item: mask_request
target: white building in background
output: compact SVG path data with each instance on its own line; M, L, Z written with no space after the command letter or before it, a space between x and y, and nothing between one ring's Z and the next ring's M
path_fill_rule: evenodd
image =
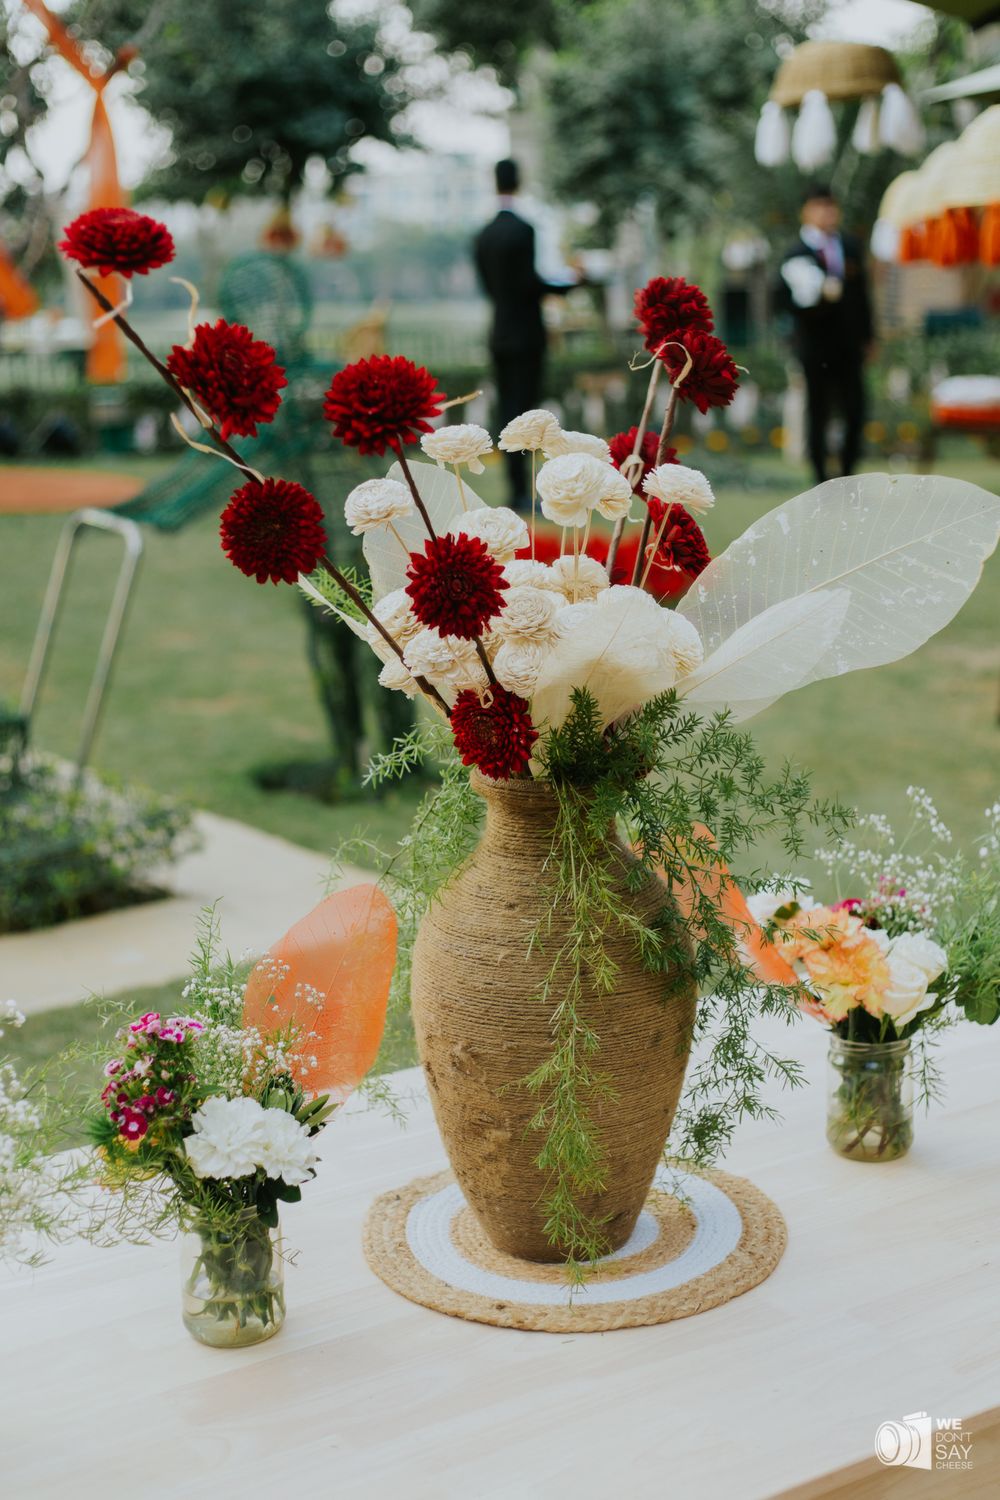
M371 152L365 171L349 176L337 201L322 205L342 226L352 243L360 246L374 238L378 225L395 223L457 231L472 230L486 222L496 210L491 166L482 159L468 155L408 150Z

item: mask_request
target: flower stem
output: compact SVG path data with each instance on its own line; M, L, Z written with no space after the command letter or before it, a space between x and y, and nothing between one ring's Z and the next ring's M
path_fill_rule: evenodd
M687 366L672 386L666 407L657 448L655 468L662 463L675 420L678 396L678 387L690 368L690 357ZM647 504L641 535L631 582L633 586L644 586L651 562L647 564L646 571L642 576L642 583L639 582L652 524L652 516ZM658 536L656 545L658 548L660 539ZM655 548L651 556L655 557Z
M651 371L645 400L630 459L634 460L639 458L662 368L658 349ZM606 563L606 570L610 579L613 570L627 518L622 516L615 524ZM628 466L629 470L625 477L632 483L631 474L632 465L627 459L622 472Z
M436 535L427 510L419 491L405 456L402 440L400 439L396 455L405 479L418 510L424 522L430 537L436 540Z
M537 450L532 448L531 453L531 558L533 562L536 557L536 501L537 497L536 482Z

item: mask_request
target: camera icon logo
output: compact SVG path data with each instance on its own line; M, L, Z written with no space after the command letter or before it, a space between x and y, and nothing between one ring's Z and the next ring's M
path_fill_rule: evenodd
M885 1421L878 1427L875 1437L875 1450L877 1459L885 1466L905 1466L930 1470L932 1466L932 1421L927 1412L919 1412L905 1416L899 1421Z

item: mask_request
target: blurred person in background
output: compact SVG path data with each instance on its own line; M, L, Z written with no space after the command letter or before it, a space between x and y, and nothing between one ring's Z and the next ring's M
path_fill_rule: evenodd
M852 474L859 458L865 414L864 365L872 349L873 325L864 254L860 239L840 231L841 208L829 187L813 185L803 197L800 234L781 264L782 299L793 320L795 351L803 370L806 383L808 451L818 484L828 477L827 431L832 411L838 410L843 420L842 474Z
M474 242L474 255L480 283L494 307L489 339L497 396L496 420L499 428L524 411L538 407L542 399L546 337L541 301L549 294L564 295L580 283L580 277L570 269L542 275L538 266L535 228L521 209L517 196L520 184L517 162L503 159L494 168L499 207L495 218L480 231ZM531 507L526 455L520 453L505 453L510 506L523 511Z

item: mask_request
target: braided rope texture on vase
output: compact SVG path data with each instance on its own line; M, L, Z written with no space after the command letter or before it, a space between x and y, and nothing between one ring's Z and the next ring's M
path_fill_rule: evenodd
M551 786L528 779L497 783L473 771L472 786L486 800L486 831L472 856L438 895L421 925L414 951L411 997L417 1043L439 1129L463 1195L496 1249L522 1259L549 1263L566 1257L545 1235L543 1203L548 1182L536 1164L543 1137L529 1126L540 1102L522 1082L552 1054L552 1015L562 996L558 977L544 1000L540 993L571 922L556 909L538 944L530 940L550 914L553 840L558 804ZM611 1251L628 1241L662 1155L681 1091L697 1003L693 985L676 975L651 973L640 961L633 937L616 929L605 933L605 945L618 970L612 994L585 988L579 1007L601 1044L592 1066L610 1084L610 1096L587 1101L604 1155L607 1189L579 1198L581 1208L604 1223ZM633 858L609 828L607 850L615 874L616 898L650 922L673 911L665 886L651 875L632 891Z

